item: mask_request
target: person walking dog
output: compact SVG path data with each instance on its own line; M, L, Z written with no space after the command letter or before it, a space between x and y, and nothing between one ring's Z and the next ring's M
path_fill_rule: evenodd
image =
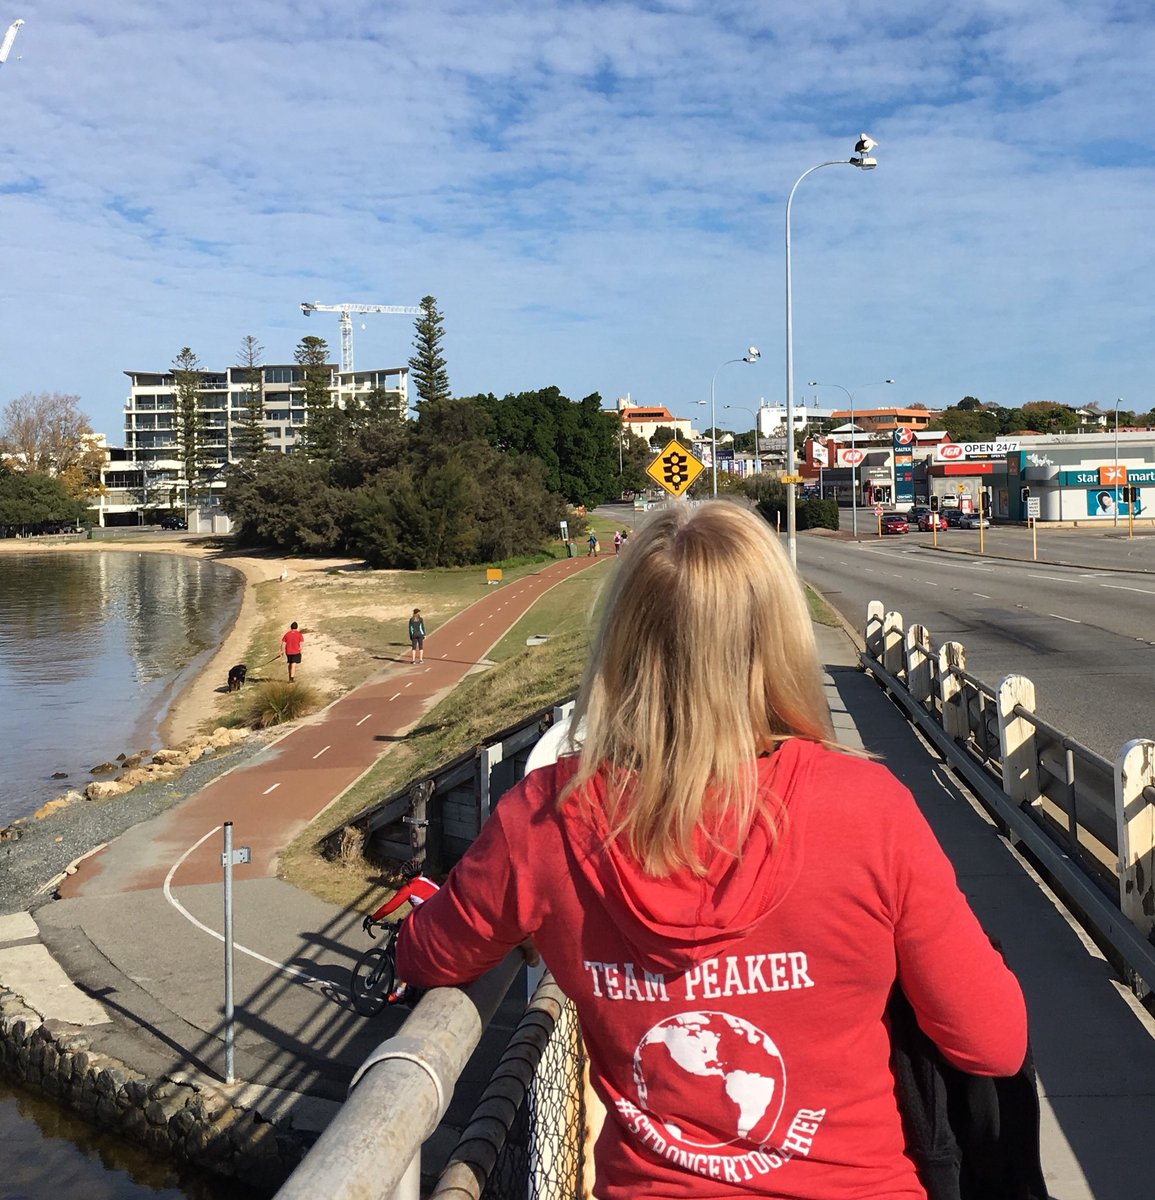
M298 629L298 624L295 620L281 638L282 650L287 662L288 680L291 683L295 681L295 672L302 659L303 633Z

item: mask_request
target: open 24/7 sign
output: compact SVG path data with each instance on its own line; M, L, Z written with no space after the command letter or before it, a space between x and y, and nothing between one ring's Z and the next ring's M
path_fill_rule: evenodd
M646 469L646 473L660 486L676 498L684 494L705 468L703 463L688 449L675 439L669 443Z

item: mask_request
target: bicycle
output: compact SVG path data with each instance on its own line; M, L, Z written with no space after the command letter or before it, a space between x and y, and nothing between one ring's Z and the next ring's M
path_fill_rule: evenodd
M400 922L383 922L381 926L386 932L383 944L370 947L358 959L351 971L350 994L354 1008L359 1014L369 1017L377 1015L388 1003L396 983L395 942ZM379 927L370 918L366 918L362 926L371 937L376 938L375 929Z

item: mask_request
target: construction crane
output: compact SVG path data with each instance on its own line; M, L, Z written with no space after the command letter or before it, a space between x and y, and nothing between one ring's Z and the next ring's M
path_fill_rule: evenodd
M18 19L9 26L0 45L0 64L3 64L7 59L11 50L18 32L24 23L22 19Z
M354 369L354 362L352 338L352 313L367 314L387 314L420 315L423 311L420 307L406 306L369 305L351 303L332 305L303 302L300 306L302 313L307 316L316 311L340 313L342 373L351 373Z

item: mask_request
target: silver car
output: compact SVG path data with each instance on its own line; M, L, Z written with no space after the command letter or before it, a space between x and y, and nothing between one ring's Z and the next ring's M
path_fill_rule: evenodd
M990 521L986 516L977 512L965 513L959 518L958 523L959 527L973 529L982 528L986 528L990 526Z

